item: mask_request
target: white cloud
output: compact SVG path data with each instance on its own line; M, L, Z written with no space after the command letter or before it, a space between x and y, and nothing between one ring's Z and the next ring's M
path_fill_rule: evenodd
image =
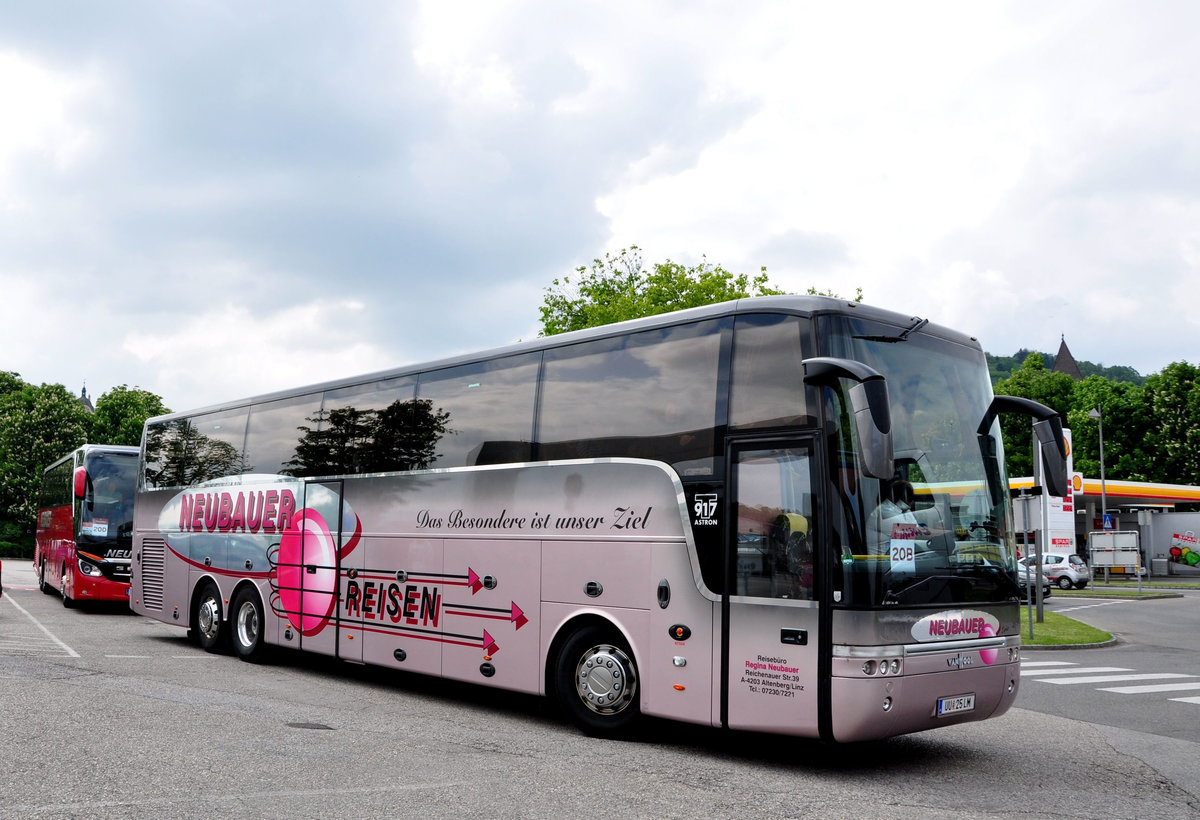
M1200 50L1200 5L1174 1L1142 8L1114 2L1009 3L697 4L489 2L355 7L337 14L267 0L246 16L208 7L80 7L69 18L34 3L0 7L0 284L11 319L0 328L0 366L35 381L141 385L180 408L498 345L534 335L544 286L605 252L637 243L647 262L707 260L744 273L766 264L773 281L787 288L833 290L973 333L995 354L1031 347L1053 350L1064 333L1076 357L1153 371L1200 348L1192 294L1200 263ZM120 331L97 343L96 324Z
M85 99L97 93L97 79L89 71L74 75L51 70L18 52L0 48L0 110L3 114L3 126L0 130L0 181L24 155L37 154L57 170L65 170L89 145L92 137L88 127L76 118L72 109Z
M315 301L280 310L268 305L249 306L242 303L211 304L179 325L155 331L142 330L125 333L120 347L150 370L159 393L179 403L174 409L187 409L198 404L263 394L288 388L380 370L392 364L385 352L359 337L358 326L367 310L363 304L353 301Z

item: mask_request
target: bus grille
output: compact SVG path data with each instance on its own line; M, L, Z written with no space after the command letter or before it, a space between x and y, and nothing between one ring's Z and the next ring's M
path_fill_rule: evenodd
M141 552L141 566L142 598L143 603L146 608L161 611L163 602L163 594L165 570L165 541L161 539L145 538L142 543Z

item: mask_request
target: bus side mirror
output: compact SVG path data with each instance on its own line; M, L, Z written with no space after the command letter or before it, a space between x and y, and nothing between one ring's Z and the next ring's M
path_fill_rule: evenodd
M980 436L986 436L996 416L1001 413L1012 412L1029 416L1034 419L1033 431L1041 456L1043 471L1043 482L1048 493L1057 497L1065 497L1071 492L1066 471L1066 449L1061 420L1056 411L1038 402L1021 397L996 395L977 431Z
M73 489L74 497L81 500L85 498L87 485L87 473L86 468L81 466L75 469L73 477Z
M1043 479L1048 492L1055 497L1066 497L1071 493L1067 476L1065 446L1060 418L1056 414L1053 418L1036 421L1033 425L1033 432L1038 442L1042 460Z
M848 379L854 382L847 395L860 448L859 457L865 476L887 480L893 477L895 468L890 412L890 400L885 377L877 371L861 362L845 359L826 357L814 357L803 361L806 382L834 386L838 379Z

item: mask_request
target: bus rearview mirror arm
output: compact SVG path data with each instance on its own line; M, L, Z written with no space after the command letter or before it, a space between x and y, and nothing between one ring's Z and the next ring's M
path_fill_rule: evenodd
M987 434L995 417L1002 413L1017 413L1034 418L1033 432L1038 442L1042 460L1044 480L1047 492L1057 497L1066 497L1069 491L1069 484L1066 472L1066 448L1061 419L1056 411L1038 402L1021 397L997 395L993 400L977 431L982 436Z
M828 357L816 357L803 360L805 382L835 387L840 378L854 382L847 395L861 451L859 456L865 476L886 480L893 477L895 469L889 397L886 379L881 373L858 361Z

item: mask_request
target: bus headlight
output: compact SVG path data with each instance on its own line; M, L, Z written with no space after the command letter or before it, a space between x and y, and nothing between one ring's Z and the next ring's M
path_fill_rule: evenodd
M102 576L102 572L100 568L94 564L81 558L78 562L78 566L79 570L82 574L95 577Z

